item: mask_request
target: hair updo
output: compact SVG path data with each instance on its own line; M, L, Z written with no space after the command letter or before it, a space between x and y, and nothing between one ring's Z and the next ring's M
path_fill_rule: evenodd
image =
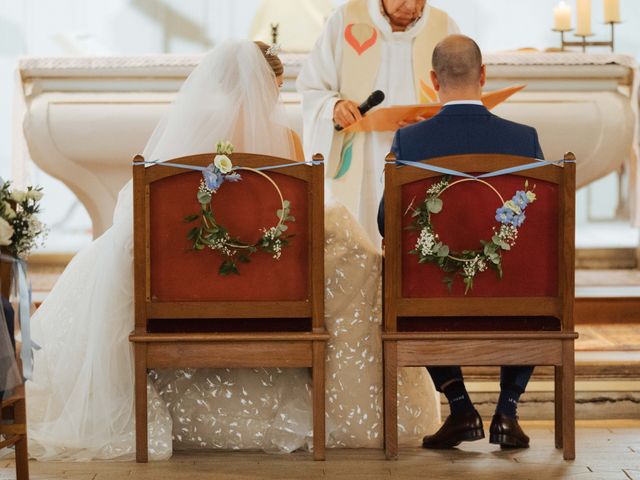
M268 54L267 52L270 46L265 43L261 41L255 41L254 43L257 45L270 67L273 71L276 77L283 75L284 71L283 65L279 57L275 54Z

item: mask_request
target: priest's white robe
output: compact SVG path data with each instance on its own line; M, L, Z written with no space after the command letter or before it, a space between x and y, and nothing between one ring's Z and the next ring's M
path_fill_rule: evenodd
M297 89L303 96L303 131L305 155L309 160L314 153L320 153L327 159L330 152L334 134L333 111L336 102L340 100L340 69L342 64L343 44L341 38L345 27L344 18L346 5L336 10L328 20L324 30L306 61L297 80ZM426 4L422 17L404 32L392 32L391 26L381 12L379 0L368 0L368 8L372 20L382 36L381 63L373 90L382 90L386 97L381 106L410 105L419 103L416 94L413 67L413 42L427 22L431 8ZM383 181L384 161L391 148L394 132L375 132L366 134L364 151L368 164L364 167L359 203L353 214L364 228L375 246L379 246L381 238L378 231L376 219L378 205L383 193ZM460 31L454 21L450 19L448 28L450 34ZM325 183L330 197L332 180L328 178Z

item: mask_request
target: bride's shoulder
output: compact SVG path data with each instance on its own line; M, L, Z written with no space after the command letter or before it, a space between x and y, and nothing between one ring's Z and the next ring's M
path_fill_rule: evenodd
M289 136L292 143L293 149L292 148L294 157L293 160L300 162L304 162L305 161L303 148L301 139L299 135L293 130L289 128Z

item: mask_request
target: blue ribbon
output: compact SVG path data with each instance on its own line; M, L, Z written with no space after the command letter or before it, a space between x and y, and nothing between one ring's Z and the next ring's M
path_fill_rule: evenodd
M531 163L498 170L493 172L489 172L476 176L464 172L460 172L455 170L423 163L412 161L397 159L398 160L385 162L388 164L394 164L400 166L409 166L446 175L475 179L489 178L498 176L511 174L552 165L559 166L565 163L576 163L576 160L564 160L552 161L537 159Z
M132 162L133 165L158 165L197 171L206 171L210 168L200 166L165 162L158 160L150 161ZM324 164L324 161L312 161L308 162L295 162L284 164L254 168L254 170L262 171L265 170L272 170L302 165L319 165ZM242 167L234 167L233 170L236 170Z
M18 317L19 321L22 339L21 357L23 370L23 376L29 381L32 377L34 357L34 350L39 350L40 346L35 343L31 338L30 325L30 308L32 304L32 290L30 282L28 282L26 273L27 267L24 260L6 255L0 254L0 260L12 264L13 275L14 283L13 287L18 296L19 313Z

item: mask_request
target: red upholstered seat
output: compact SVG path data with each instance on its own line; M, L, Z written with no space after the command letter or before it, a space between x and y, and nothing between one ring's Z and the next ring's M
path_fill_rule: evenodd
M493 270L487 270L476 277L473 288L466 297L554 297L558 295L558 216L558 186L549 182L529 179L529 189L534 185L537 199L526 208L526 221L519 230L516 246L509 252L503 252L503 267L504 277L501 281ZM444 203L444 209L432 217L434 227L441 240L455 251L480 248L480 240L490 240L493 234L493 228L500 228L495 216L496 209L502 206L499 198L489 187L478 182L465 182L448 188L440 197ZM416 256L408 253L415 245L418 232L411 230L403 230L402 247L402 296L406 298L464 297L464 285L461 277L456 277L452 291L449 292L443 280L445 273L435 264L419 264ZM424 201L426 189L442 179L438 177L406 184L402 188L402 210L404 227L410 226L412 219L409 207ZM517 190L524 190L525 177L517 176L502 176L485 179L497 189L505 201L511 199Z
M136 461L148 462L147 378L149 368L309 368L311 372L313 407L313 459L324 459L325 435L325 413L324 362L328 335L324 322L324 209L322 156L314 156L316 165L292 164L290 159L258 154L234 152L230 158L243 178L239 183L226 182L212 198L212 212L216 221L226 229L231 237L253 245L264 235L261 231L277 226L282 203L272 180L290 203L290 213L297 221L287 222L290 245L283 248L279 261L260 249L251 256L249 263L238 263L239 275L220 276L218 270L226 258L209 249L195 252L187 234L201 221L185 222L185 218L202 212L196 196L203 176L200 172L174 168L171 163L203 168L211 163L212 154L202 154L179 158L146 168L141 165L143 157L137 157L133 172L134 210L134 295L135 329L129 337L135 350ZM264 169L262 175L246 169Z
M463 278L456 275L451 293L442 279L448 275L435 264L419 264L417 256L407 253L415 248L419 232L405 229L412 223L411 208L424 200L427 188L443 178L429 169L388 164L385 168L385 213L384 330L382 336L384 352L385 428L385 449L387 458L396 458L398 451L398 370L403 367L460 365L465 366L493 366L548 365L554 367L555 403L555 446L563 449L564 459L575 459L574 341L577 335L573 328L575 236L575 155L567 152L562 165L537 165L535 170L522 171L520 175L504 175L485 179L490 185L469 181L454 185L442 192L443 210L431 216L435 233L454 253L482 248L481 240L489 241L500 225L496 219L496 211L518 191L524 190L527 177L530 191L535 185L536 201L527 205L525 222L518 230L516 245L502 254L503 278L499 279L492 268L475 276L472 289L465 296ZM464 172L495 172L531 164L533 159L506 155L472 154L424 160L423 164Z
M224 257L209 249L198 252L191 251L191 241L187 239L187 232L198 223L188 224L183 221L184 217L201 211L196 195L202 175L198 172L187 172L155 181L150 187L151 291L152 301L254 301L303 300L308 298L308 248L309 234L307 226L308 182L274 172L268 173L280 189L285 199L291 201L291 213L297 221L289 224L288 234L294 235L289 246L284 248L281 258L276 261L263 251L251 256L251 263L239 265L240 275L219 276L217 271ZM238 236L242 241L254 243L261 235L260 229L277 225L276 211L282 207L277 192L267 180L253 172L241 171L242 181L235 183L228 182L213 196L212 207L216 220L226 227L232 236Z

